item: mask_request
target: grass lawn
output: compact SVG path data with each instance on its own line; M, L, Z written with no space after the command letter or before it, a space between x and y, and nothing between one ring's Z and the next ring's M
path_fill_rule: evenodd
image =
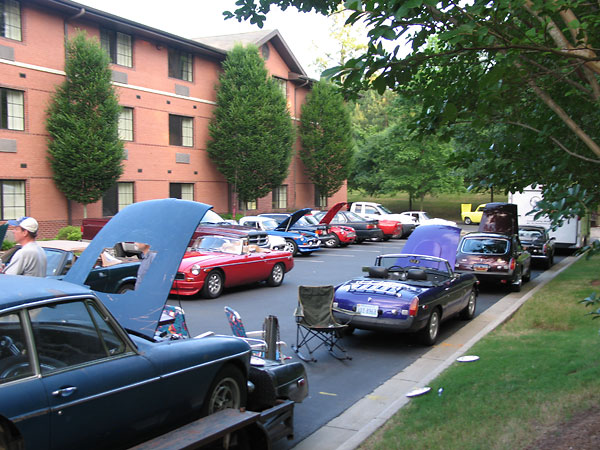
M429 196L425 197L423 204L423 211L428 212L431 217L437 217L457 221L461 221L460 212L460 207L461 203L471 203L473 208L482 203L490 202L490 194L483 194L463 193L461 194L441 194L434 197ZM407 194L395 194L392 196L369 197L357 191L348 191L348 201L371 201L381 203L393 212L398 213L409 210L409 202ZM494 193L494 202L507 202L507 196L503 194L498 194ZM413 201L413 210L420 210L420 201Z
M600 404L600 351L599 320L592 320L585 307L577 302L595 291L600 291L600 256L589 260L581 259L554 279L523 305L512 318L471 348L468 353L480 356L480 360L473 363L456 363L430 383L432 393L413 399L384 426L362 445L361 449L521 449L526 448L558 424L577 414ZM440 397L436 393L441 386L444 390Z

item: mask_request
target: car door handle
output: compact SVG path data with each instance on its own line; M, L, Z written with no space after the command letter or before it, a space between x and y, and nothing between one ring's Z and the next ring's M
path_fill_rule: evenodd
M63 388L59 389L52 392L52 395L56 397L67 397L74 393L77 389L77 387L73 386Z

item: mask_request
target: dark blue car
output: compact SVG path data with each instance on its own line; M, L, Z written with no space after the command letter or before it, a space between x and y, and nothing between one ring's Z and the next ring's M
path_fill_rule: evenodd
M348 325L348 330L359 329L418 333L423 343L430 346L436 342L441 322L457 314L467 320L474 317L478 292L478 281L473 274L455 274L453 270L460 233L460 228L443 225L425 225L417 228L410 236L401 254L388 254L377 257L375 266L363 268L369 275L349 280L336 288L333 306L333 314L337 321Z
M162 430L227 407L237 408L245 404L251 349L245 341L232 337L214 336L192 339L156 341L154 337L174 277L187 245L196 227L210 206L195 202L167 199L132 204L114 217L98 234L65 276L65 281L0 274L0 448L108 448L123 447ZM116 242L148 242L155 255L137 289L118 294L92 291L83 286L100 253Z

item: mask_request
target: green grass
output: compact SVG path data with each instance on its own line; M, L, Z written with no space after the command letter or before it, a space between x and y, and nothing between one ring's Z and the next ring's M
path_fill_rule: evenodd
M433 393L443 386L443 395L427 395L413 399L360 448L367 449L506 449L525 448L537 440L544 432L578 412L584 411L600 402L600 354L598 350L600 321L592 321L585 308L577 302L598 288L600 273L600 256L588 260L582 259L558 276L524 304L511 319L475 345L468 353L480 356L479 362L465 364L456 363L430 383Z
M456 193L458 194L441 194L434 197L426 196L423 203L423 211L428 212L431 217L437 217L457 221L461 221L460 212L460 203L469 203L473 204L473 208L482 203L486 203L490 201L490 194ZM392 211L397 213L409 210L409 202L407 194L395 194L392 196L369 197L357 191L348 191L348 201L374 201L382 204ZM503 194L494 194L494 201L503 202L507 201L507 196ZM421 204L418 200L413 202L413 210L421 210Z

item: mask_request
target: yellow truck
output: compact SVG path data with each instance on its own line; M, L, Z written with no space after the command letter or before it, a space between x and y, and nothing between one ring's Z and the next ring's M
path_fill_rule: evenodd
M480 223L482 216L483 210L486 204L479 204L473 212L472 208L472 204L461 204L461 218L464 223L468 225L473 223L476 224Z

